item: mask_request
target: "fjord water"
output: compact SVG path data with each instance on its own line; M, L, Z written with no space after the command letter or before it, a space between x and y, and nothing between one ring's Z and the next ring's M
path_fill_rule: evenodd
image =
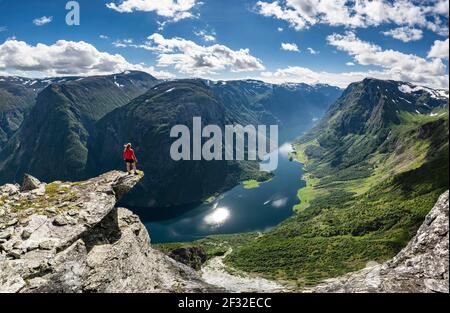
M152 243L183 242L194 241L213 234L226 234L259 231L264 231L278 224L293 214L293 206L298 203L297 192L299 188L303 187L305 183L301 180L302 172L302 165L295 161L290 161L288 155L292 148L291 141L308 129L305 127L298 127L279 131L279 156L278 167L272 180L261 184L258 188L246 189L241 185L237 186L221 195L213 202L209 204L203 203L167 208L135 208L134 212L138 214L150 233Z

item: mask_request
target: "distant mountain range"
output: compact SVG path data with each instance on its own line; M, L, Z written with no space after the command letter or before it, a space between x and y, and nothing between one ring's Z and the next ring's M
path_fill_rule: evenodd
M133 204L145 206L182 204L197 201L233 186L243 179L250 178L264 179L268 175L257 172L257 163L239 162L199 162L175 163L169 157L170 138L168 133L173 125L182 123L190 126L193 116L201 116L205 124L278 124L281 128L299 124L311 124L313 120L318 119L341 94L341 89L326 85L311 86L303 84L274 85L252 80L231 81L187 80L161 81L143 72L127 72L120 74L107 76L59 78L51 80L28 80L21 78L8 78L8 82L13 81L16 87L28 91L28 97L18 97L19 93L8 92L15 95L7 115L12 116L13 112L22 118L11 127L12 117L1 128L5 130L4 146L0 151L0 182L20 181L24 173L29 173L45 181L60 180L75 180L90 177L107 170L124 167L121 153L124 143L133 142L141 162L140 166L146 172L151 173L129 197ZM24 103L20 112L20 103ZM35 104L32 97L37 97Z

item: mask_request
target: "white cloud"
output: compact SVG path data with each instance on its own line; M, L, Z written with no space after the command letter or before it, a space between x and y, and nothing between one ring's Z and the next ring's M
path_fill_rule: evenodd
M442 41L436 40L430 50L428 54L428 58L435 58L448 59L449 57L449 40L448 38L444 41Z
M107 74L121 72L128 70L138 70L145 71L161 79L172 75L166 72L158 72L152 67L148 67L143 64L131 64L122 56L118 54L113 55L105 52L100 52L92 45L83 41L76 42L72 41L60 40L54 44L50 45L39 43L36 46L30 45L23 41L9 40L0 45L0 70L8 72L19 72L29 76L49 76L72 75L92 75Z
M309 53L315 55L319 53L319 52L310 47L307 48L307 49Z
M34 19L33 22L36 26L41 26L52 22L53 18L52 16L48 17L46 16L42 16L44 17Z
M308 68L295 66L289 66L289 67L276 70L272 72L261 72L261 79L273 83L282 83L289 82L313 84L324 83L340 87L345 89L351 82L359 81L369 76L373 77L377 77L381 79L389 79L388 76L380 72L354 72L334 73L323 71L315 71Z
M177 37L171 38L164 38L161 34L155 33L148 37L149 41L144 45L133 45L136 47L143 48L157 53L157 65L161 67L173 67L181 73L185 74L194 75L216 74L219 71L228 69L232 72L238 72L262 70L264 69L262 62L257 58L251 55L248 49L233 50L223 45L216 44L209 46L202 46L197 44L192 41Z
M348 32L344 35L338 34L334 34L327 37L328 43L338 49L347 53L352 56L357 63L363 65L371 65L381 67L385 73L393 79L409 81L415 83L428 85L432 87L443 87L448 85L448 74L446 74L446 65L439 59L428 60L412 54L407 54L393 50L383 50L380 46L360 40L353 32Z
M112 43L115 47L122 48L124 48L134 43L133 39L129 38L130 39L121 39L117 40Z
M197 30L199 31L194 31L194 34L199 37L203 39L204 41L208 42L212 42L216 41L216 35L214 31L210 32L209 32L205 30Z
M386 0L356 0L352 1L342 0L286 0L272 2L258 1L256 5L257 12L262 15L286 21L289 25L297 30L300 30L316 24L325 24L333 26L344 26L354 28L361 27L378 26L385 23L392 23L401 26L418 26L426 28L441 34L448 31L447 23L441 19L441 17L448 18L448 0L423 1L405 0L392 1Z
M201 4L196 0L124 0L118 5L113 2L105 4L107 7L121 13L130 13L136 11L150 12L154 12L158 15L167 18L169 18L173 21L178 21L184 19L194 17L191 11L197 4Z
M278 32L282 32L285 30L281 27L278 27L277 30Z
M99 38L104 39L108 39L110 38L106 35L99 35Z
M386 36L390 36L396 39L400 40L404 42L416 41L422 39L423 35L423 30L406 26L405 26L397 28L396 28L382 33Z
M7 31L7 27L5 26L0 26L0 32L2 32Z
M349 66L354 66L356 65L352 62L347 62L346 65Z
M343 88L345 88L350 84L354 82L360 81L368 77L386 80L394 79L397 80L403 80L402 78L397 76L393 77L391 73L387 71L369 71L365 72L357 71L335 73L323 71L315 71L308 68L293 66L288 66L290 67L278 69L272 72L269 71L261 73L260 79L268 82L277 84L289 82L313 84L324 83ZM433 88L439 88L448 89L448 76L438 84L425 84L418 82L415 84L422 85L427 85Z
M281 49L286 51L299 52L300 52L299 48L298 47L295 43L282 43L281 45Z

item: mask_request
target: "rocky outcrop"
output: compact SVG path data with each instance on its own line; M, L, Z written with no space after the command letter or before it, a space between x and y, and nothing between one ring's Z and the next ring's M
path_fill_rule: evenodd
M314 292L378 292L382 293L407 292L421 293L440 292L449 293L449 198L448 191L439 198L435 206L427 216L423 224L419 229L416 235L404 249L393 259L383 264L374 264L362 270L339 278L327 280L309 291Z
M38 179L28 174L25 174L23 180L21 188L21 191L30 191L39 188L39 187L41 183Z
M210 291L216 290L202 281L192 269L171 259L160 252L151 248L149 235L139 218L127 209L115 207L116 202L140 180L143 175L129 175L121 172L113 171L89 180L77 183L55 182L50 184L40 183L32 188L21 188L16 185L7 185L0 187L0 292L137 292ZM29 176L26 181L37 182Z
M201 247L187 246L183 246L185 247L180 247L172 250L167 254L175 260L191 267L196 270L200 270L202 266L207 260L207 254L205 250Z

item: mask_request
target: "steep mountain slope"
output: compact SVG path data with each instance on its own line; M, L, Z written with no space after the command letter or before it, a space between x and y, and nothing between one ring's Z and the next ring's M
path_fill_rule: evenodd
M207 85L201 80L181 80L158 85L145 94L135 99L131 103L112 112L98 122L89 144L89 158L88 171L92 174L110 169L124 167L121 152L125 142L133 142L136 148L136 153L140 162L139 167L150 174L144 180L127 199L131 204L143 206L162 206L168 204L179 204L195 202L225 188L229 188L245 178L246 171L238 162L216 161L212 162L202 161L176 162L171 159L170 147L174 139L170 139L170 131L173 126L178 124L185 125L192 129L193 117L202 117L203 126L211 124L220 126L223 130L227 118L224 104L216 100ZM256 164L253 165L256 173Z
M39 93L35 105L22 125L0 153L0 182L15 181L21 178L25 172L29 172L43 180L64 179L81 177L84 173L84 169L87 159L87 150L86 145L89 133L96 121L112 110L121 106L143 93L156 83L156 79L148 74L140 72L128 72L116 75L88 77L51 84Z
M248 178L265 179L268 174L259 172L256 162L197 161L187 162L174 162L170 157L170 147L173 141L169 135L171 128L177 124L187 125L191 129L193 117L200 116L204 126L212 124L217 125L224 129L225 125L238 123L242 125L277 124L281 126L287 125L288 119L280 113L285 111L275 105L279 90L284 88L289 97L279 99L279 106L288 107L299 116L299 120L311 123L312 112L324 112L327 105L323 99L331 99L339 92L339 88L329 87L333 92L327 91L323 94L319 91L313 91L313 96L297 86L286 88L257 81L245 81L215 82L197 79L198 80L180 80L167 82L157 85L152 90L123 107L110 113L98 122L89 145L89 165L87 171L89 175L124 166L121 153L124 142L132 142L137 148L136 152L142 161L140 165L146 172L151 173L125 200L127 204L142 206L159 206L185 204L199 201L236 185L240 181ZM304 94L305 100L298 100L298 94ZM264 105L270 102L272 106Z
M60 80L63 78L41 79L29 79L20 77L10 76L6 77L0 76L0 150L2 149L8 140L20 126L25 116L31 109L34 104L37 94L49 84L54 81Z
M421 293L449 293L449 195L448 191L443 194L430 212L414 237L402 251L391 260L382 264L371 264L363 270L337 278L328 280L308 291L322 293L326 292L341 293L356 292L360 293L365 292L402 293L406 292Z
M449 188L448 167L448 99L445 92L426 89L399 82L368 79L351 85L331 108L319 125L302 138L296 153L297 158L305 164L307 186L299 191L300 204L295 215L264 235L241 246L226 258L226 262L239 269L264 274L268 277L295 280L300 284L313 284L325 278L332 277L363 268L368 261L384 261L392 257L403 248L416 231L440 194Z

